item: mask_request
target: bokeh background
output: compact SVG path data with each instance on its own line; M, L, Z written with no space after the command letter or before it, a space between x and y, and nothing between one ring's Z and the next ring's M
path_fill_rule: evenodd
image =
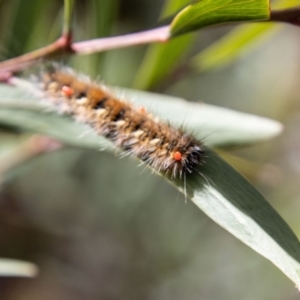
M0 278L0 300L71 299L147 299L151 300L202 299L298 299L299 295L291 282L275 267L217 225L161 178L139 167L137 161L117 158L114 154L67 147L35 158L21 165L0 187L0 257L14 258L35 262L41 270L36 279ZM144 88L184 98L189 101L200 101L280 120L286 126L283 134L277 138L258 145L227 152L225 157L258 188L283 217L296 233L300 237L300 139L299 135L300 123L300 29L289 25L277 25L272 30L235 56L230 64L202 72L189 68L183 72L178 72L198 53L227 34L234 26L211 28L195 33L190 41L190 47L180 58L177 65L162 80L150 86L142 85L137 78L148 46L134 47L67 59L65 63L93 77L99 76L109 85ZM24 0L0 0L0 35L1 59L5 60L49 44L60 35L64 1ZM74 40L79 41L104 36L118 35L153 28L159 20L165 1L153 0L76 0L74 23ZM23 137L23 133L1 126L0 149L5 149L9 143Z

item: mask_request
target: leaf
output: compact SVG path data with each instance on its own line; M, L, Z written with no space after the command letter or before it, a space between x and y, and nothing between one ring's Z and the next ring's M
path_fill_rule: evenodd
M98 38L113 35L112 30L117 14L118 7L117 0L102 0L100 1L86 1L82 7L85 11L85 18L88 17L89 22L84 22L84 25L80 22L75 22L73 30L76 34L76 40L84 40L97 37ZM96 78L101 73L103 77L104 68L107 52L100 52L94 55L82 56L80 60L76 56L72 56L69 64L77 69L82 71L83 73L88 71L89 75L93 78Z
M6 30L6 39L1 41L2 46L4 46L9 56L15 56L23 54L30 50L34 49L45 44L49 34L49 29L53 22L53 18L50 18L49 12L55 7L52 1L48 1L46 2L38 0L33 0L29 2L21 1L10 2L11 5L6 7L5 14L9 15L3 19L1 24L0 22L1 28L10 28L10 31ZM55 35L57 38L57 30Z
M202 103L196 103L188 102L183 99L152 93L128 90L124 92L128 99L134 99L139 105L141 104L157 115L162 119L169 122L178 127L183 127L192 132L197 139L204 140L204 143L212 147L220 147L224 148L234 146L243 146L260 142L278 135L282 131L283 127L279 122L269 119L224 108Z
M231 62L234 59L244 50L251 51L251 44L257 42L266 40L266 34L270 35L276 32L269 29L274 29L274 24L252 24L250 25L242 25L238 27L218 41L202 51L191 59L191 63L192 67L201 72L205 71L209 69L217 67L221 67L226 64Z
M265 24L247 24L238 26L229 33L193 57L190 63L194 69L195 68L199 71L205 71L212 68L221 67L235 59L243 52L247 51L251 51L254 47L259 45L272 35L276 33L282 27L271 23L267 23ZM299 4L299 0L283 0L275 2L272 8L281 9Z
M174 36L189 32L209 26L224 23L265 20L269 19L270 14L269 9L269 0L203 0L188 6L178 13L171 24L171 34Z
M33 277L37 275L38 271L38 267L30 262L26 262L12 259L8 259L0 258L0 276L11 277L11 276L24 277Z
M146 53L140 67L134 80L133 87L140 89L148 89L152 88L160 82L166 75L170 74L174 67L185 53L188 51L195 38L195 35L186 35L173 40L172 40L166 44L152 45L148 46ZM187 0L170 0L166 2L161 15L161 19L168 16L184 6L191 1Z
M275 121L269 119L242 113L227 109L204 104L195 103L191 103L178 98L164 95L131 90L115 89L117 94L121 94L126 99L134 99L133 104L144 106L156 115L178 127L182 126L187 128L199 139L204 141L207 146L220 147L238 146L256 143L270 138L279 134L282 130L282 125ZM23 90L2 85L0 85L0 123L31 131L49 135L67 144L82 147L98 149L103 146L111 150L111 143L102 137L97 135L86 125L79 124L67 117L55 114L46 109L46 106L32 96L27 99L22 96ZM20 96L23 101L20 103Z
M23 130L48 135L55 138L60 141L64 142L65 144L80 147L91 149L98 149L102 147L109 147L109 142L101 136L97 136L87 125L79 124L68 118L52 113L45 113L45 107L42 106L35 110L23 108L18 108L14 105L5 105L6 109L1 107L1 100L0 102L0 123L18 128Z
M278 214L256 190L253 186L212 151L205 148L206 153L203 157L203 164L199 166L198 171L191 176L187 176L186 180L170 179L171 183L190 197L194 203L216 222L250 247L271 261L298 286L300 286L299 272L300 250L299 242L289 227ZM57 136L61 135L61 140L72 143L76 142L81 146L87 146L85 138L79 139L74 132L80 133L80 125L62 116L55 116L46 112L44 106L28 99L21 102L19 98L4 101L3 97L0 97L0 104L6 108L0 109L0 122L11 124L40 132ZM197 113L205 111L205 105L188 103L175 98L143 92L139 93L135 91L127 91L125 92L135 96L137 103L147 104L175 122L187 112L196 114L188 120L197 128L202 120ZM217 120L222 119L228 113L227 117L231 120L237 117L240 125L248 122L246 118L251 118L247 126L249 131L256 122L263 124L269 121L260 118L217 108ZM92 136L90 141L94 143L92 146L98 149L99 136ZM21 89L15 89L15 93L19 93ZM239 130L240 126L235 126L235 130ZM0 94L7 88L0 89ZM214 112L215 108L208 107ZM241 140L242 133L238 136ZM254 123L253 117L257 118Z
M175 66L183 55L187 52L191 45L195 37L192 35L185 35L170 41L164 45L153 45L149 46L142 63L138 71L133 84L133 88L144 89L150 89L156 86L166 76L171 73Z
M254 187L245 179L211 150L206 149L206 156L203 164L198 169L199 173L192 177L187 178L186 185L187 192L192 201L212 219L221 226L254 250L269 260L275 265L288 277L296 284L299 290L300 284L300 244L298 239L286 223L280 216ZM172 182L183 191L185 190L185 183L177 180Z

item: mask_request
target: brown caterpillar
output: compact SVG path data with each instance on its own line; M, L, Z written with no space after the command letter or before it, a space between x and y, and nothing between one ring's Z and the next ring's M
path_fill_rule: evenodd
M159 172L171 177L186 178L186 175L195 172L197 166L201 164L204 156L204 150L200 142L196 140L193 136L184 132L156 119L143 108L136 108L131 104L119 99L104 86L94 83L82 76L77 76L71 70L53 65L41 74L42 88L45 93L46 98L59 107L60 111L70 114L78 121L89 124L96 132L110 140L118 147L127 153L138 158Z

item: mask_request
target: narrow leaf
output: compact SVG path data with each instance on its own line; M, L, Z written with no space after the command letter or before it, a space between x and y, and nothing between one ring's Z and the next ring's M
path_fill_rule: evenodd
M298 239L286 223L280 216L254 187L236 171L226 163L211 150L206 149L206 157L202 166L199 167L199 174L187 179L186 186L188 195L195 204L217 223L251 248L269 260L275 265L288 277L294 282L299 290L300 284L300 244ZM174 183L184 191L186 185L181 180Z
M255 47L256 47L278 31L282 27L273 23L268 23L264 24L247 24L238 26L229 33L208 47L192 58L191 63L192 67L199 71L204 71L210 69L210 68L221 67L239 57L240 54L246 51L250 51ZM281 9L293 6L299 4L299 0L280 0L273 4L271 9Z
M246 0L248 1L240 0L203 0L188 6L178 13L171 24L171 33L173 36L189 32L209 26L223 23L227 23L249 21L267 20L270 16L269 7L269 0Z
M133 85L134 88L144 89L148 89L152 88L156 85L166 76L170 73L181 58L189 49L195 37L192 35L186 35L173 40L168 43L163 45L152 45L148 46L146 53L135 78ZM183 7L191 1L188 0L170 0L166 2L161 14L161 18L164 18L174 13Z
M0 258L0 276L11 277L16 277L14 276L21 277L33 277L37 275L38 271L38 270L37 266L31 263L12 259L6 259L2 258L1 260Z
M171 41L164 45L153 45L149 46L144 59L138 71L133 84L133 88L144 89L150 89L154 87L169 74L170 74L174 67L174 66L178 64L181 57L187 52L191 45L195 37L193 35L189 34L177 38Z
M282 130L282 125L275 121L268 119L227 109L204 104L195 103L191 103L179 98L157 94L131 90L116 89L116 93L121 95L126 99L134 99L134 104L144 106L163 120L167 121L178 127L182 126L193 133L197 139L204 140L206 145L217 147L239 146L256 143L270 138L279 134ZM70 118L53 113L40 101L32 97L26 100L22 94L22 89L14 88L3 85L0 88L0 123L17 127L22 129L49 135L67 144L97 149L103 145L109 145L106 139L95 134L88 126L77 123Z
M177 188L187 194L195 204L216 222L250 247L272 262L298 286L300 286L300 264L300 246L299 242L289 227L278 214L256 190L253 186L212 151L206 148L206 153L203 157L203 162L199 167L197 172L191 176L187 176L185 180L174 179L170 180ZM82 146L86 145L83 139L78 138L78 133L81 133L80 128L75 128L80 125L62 116L57 116L53 119L54 115L45 112L43 104L34 108L34 102L26 100L21 103L19 98L14 101L2 100L3 109L0 109L0 122L7 124L14 124L23 128L35 130L53 135L61 135L62 141L75 141ZM153 109L157 103L157 112L166 112L165 117L169 117L174 121L186 111L195 112L195 118L188 118L198 128L197 122L203 121L197 117L197 111L204 111L202 104L191 104L169 97L163 101L164 96L147 93L131 92L140 100L138 103L150 103ZM94 145L95 150L99 148L99 136L94 136L90 138ZM243 114L240 125L247 119L247 115ZM15 107L9 107L9 104Z
M273 24L267 23L269 24L260 24L242 25L237 28L223 38L218 41L202 51L197 55L192 58L190 63L192 67L198 71L202 72L215 67L221 67L226 64L230 62L234 59L244 50L251 51L252 48L251 45L258 44L259 41L264 41L268 35L275 33L275 30L270 30L275 28ZM277 30L279 28L276 26Z

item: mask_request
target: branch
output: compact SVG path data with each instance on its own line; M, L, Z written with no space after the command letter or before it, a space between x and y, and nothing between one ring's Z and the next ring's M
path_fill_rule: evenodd
M103 38L75 43L71 44L71 37L67 35L64 35L53 43L45 47L26 54L0 63L0 82L5 81L10 78L12 73L20 71L35 64L43 59L51 59L65 55L71 55L75 54L80 55L93 53L118 48L144 44L158 42L167 42L170 37L169 26L163 26L163 27L141 32L119 36L113 37Z
M89 54L101 51L104 51L117 48L126 47L145 44L150 43L159 42L163 43L168 41L170 37L170 29L168 25L161 27L146 31L120 36L104 38L96 39L83 42L75 43L72 46L72 50L77 54Z
M300 7L295 7L293 8L281 10L277 10L271 11L270 19L267 21L276 22L283 22L291 24L296 26L300 26Z
M70 36L61 36L58 40L51 44L47 46L42 48L20 56L15 58L10 59L0 63L0 81L5 81L5 78L9 78L12 73L20 71L25 69L35 64L43 59L47 58L51 58L60 57L67 53L71 53L73 51L70 47Z

